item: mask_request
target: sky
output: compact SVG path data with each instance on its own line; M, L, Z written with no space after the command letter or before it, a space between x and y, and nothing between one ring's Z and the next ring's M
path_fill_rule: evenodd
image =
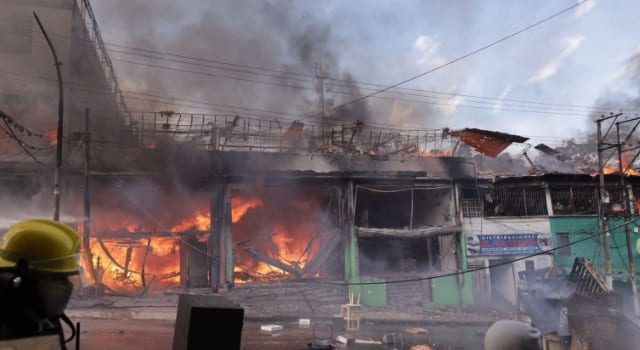
M474 0L393 1L371 0L282 1L220 0L215 1L189 0L181 1L104 0L92 2L105 43L125 46L108 45L123 90L172 97L172 106L129 99L131 109L148 111L162 109L202 113L226 111L275 117L277 112L294 119L315 120L322 108L319 95L321 81L325 94L325 108L335 119L360 120L374 124L421 128L479 128L530 136L532 145L541 142L554 146L569 138L582 140L595 131L594 117L604 113L622 111L630 117L640 110L640 29L637 25L640 2L632 0L589 0L569 11L491 47L400 86L406 89L393 89L331 113L332 107L424 73L535 23L579 2L575 0L533 1ZM184 100L210 103L195 104ZM158 52L181 55L169 56Z

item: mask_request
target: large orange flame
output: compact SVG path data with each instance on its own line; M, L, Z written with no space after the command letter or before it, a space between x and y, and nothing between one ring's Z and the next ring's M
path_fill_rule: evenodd
M239 196L234 198L236 203L259 203L248 216L248 211L243 211L246 205L233 205L232 210L232 216L236 219L232 228L235 248L234 255L234 283L242 283L260 281L264 282L284 279L288 278L311 277L304 269L318 252L327 232L319 228L323 220L319 213L323 212L321 196L312 194L308 198L288 200L280 198L268 190L259 197L253 197L250 201ZM245 247L278 261L281 265L268 262L254 256L256 254L245 251ZM313 276L319 276L319 272L314 271Z
M232 223L236 223L246 214L249 209L264 206L264 205L261 199L257 197L253 197L249 199L245 199L241 196L235 196L231 198L232 214Z
M259 186L255 194L231 192L231 211L234 271L234 279L238 284L253 281L271 281L304 276L310 277L311 272L301 272L318 252L329 229L320 230L319 226L326 209L326 192L319 192L308 196L306 190L292 192L299 194L304 193L304 198L294 195L284 199L279 194L282 189L263 190ZM162 231L156 220L151 220L141 213L116 206L106 206L96 211L92 223L92 234L98 237L103 236L101 243L94 237L90 242L93 265L97 280L114 292L138 293L151 283L150 289L176 287L180 284L181 262L180 250L190 245L184 242L195 233L198 242L204 243L205 252L212 220L207 197L193 202L199 210L188 211L172 210L173 215L178 213L183 217L168 224L168 231ZM244 248L249 246L256 251L280 262L283 266L263 261L248 254ZM319 276L324 270L314 269L313 276ZM104 196L113 196L106 192Z
M131 292L139 290L146 284L151 284L151 289L164 288L171 286L177 286L179 282L180 270L179 264L180 248L178 238L168 237L154 237L149 240L145 239L105 239L101 246L96 238L92 238L90 244L94 268L96 272L96 279L108 288L116 292ZM144 279L142 273L143 261L144 263Z
M621 153L621 161L622 167L624 170L624 174L627 175L640 175L640 173L634 169L630 166L630 162L629 155L625 153Z
M206 231L210 230L211 215L208 213L203 214L198 211L195 215L182 221L182 222L170 229L171 232L182 232L191 230L194 231Z

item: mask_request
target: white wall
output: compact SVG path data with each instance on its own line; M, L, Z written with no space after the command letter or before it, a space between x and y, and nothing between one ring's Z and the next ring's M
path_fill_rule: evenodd
M464 218L462 222L462 230L466 237L472 237L473 235L496 234L506 234L539 233L551 236L550 220L546 217L520 217L516 218L510 217L508 218ZM515 262L504 266L493 268L489 270L494 284L492 288L513 304L516 303L518 272L525 271L525 260L533 260L535 269L542 269L550 267L553 262L552 255L540 255ZM496 255L494 256L469 256L468 259L471 263L480 264L485 260L512 260L524 256L512 255Z

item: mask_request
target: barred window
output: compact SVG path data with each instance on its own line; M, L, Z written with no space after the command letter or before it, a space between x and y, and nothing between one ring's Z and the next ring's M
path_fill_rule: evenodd
M541 186L523 186L521 187L499 187L488 190L484 197L484 212L485 216L542 216L547 215L547 211L544 190Z
M461 205L464 218L465 217L482 217L482 209L481 192L485 189L480 189L475 187L469 188L461 187Z
M479 198L463 198L461 201L462 205L463 215L465 217L482 217L482 207L481 202Z
M558 185L552 185L550 189L553 213L555 215L585 215L596 214L598 195L596 186L580 186Z

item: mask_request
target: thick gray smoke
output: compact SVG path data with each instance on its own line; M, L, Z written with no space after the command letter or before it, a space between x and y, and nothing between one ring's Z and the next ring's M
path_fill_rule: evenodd
M623 113L615 122L619 122L637 117L640 106L640 53L636 53L626 60L617 81L618 87L604 92L594 103L594 108L597 112L591 113L588 124L593 131L582 137L576 138L572 136L562 141L562 145L552 147L566 158L560 158L545 154L533 149L527 151L534 163L542 168L537 170L532 168L522 157L504 154L494 159L488 159L478 155L474 157L479 168L494 173L504 173L519 175L541 171L567 173L584 173L593 174L598 172L597 140L595 120L610 114ZM640 127L633 132L634 122L620 124L620 137L623 141L627 135L631 135L625 145L627 149L636 147L640 141ZM615 149L611 149L603 153L603 160L611 159L605 166L617 169L618 165L618 157ZM603 141L612 144L617 143L616 126L614 125ZM602 132L604 137L613 119L602 123ZM627 161L631 160L637 151L631 150L623 153ZM637 169L637 159L632 168ZM462 156L465 151L457 153ZM465 155L471 155L468 151Z
M562 147L555 148L560 152L571 157L571 161L559 161L551 157L546 157L549 166L558 166L568 167L578 172L598 172L596 124L595 120L608 115L605 111L623 114L615 121L619 122L636 117L640 107L640 52L626 59L620 78L615 83L619 86L614 90L607 90L595 101L594 106L597 111L591 114L589 123L593 131L586 136L586 141L580 142L570 138L564 141ZM623 141L629 134L630 136L624 147L629 148L637 145L640 139L640 130L633 131L635 122L620 124L620 137ZM604 140L605 143L618 143L615 124ZM602 129L603 137L612 121L613 120L602 122ZM614 154L611 162L605 165L617 167L617 155ZM604 153L604 160L608 159L610 155L617 151L612 150ZM636 151L629 151L624 154L630 160Z

